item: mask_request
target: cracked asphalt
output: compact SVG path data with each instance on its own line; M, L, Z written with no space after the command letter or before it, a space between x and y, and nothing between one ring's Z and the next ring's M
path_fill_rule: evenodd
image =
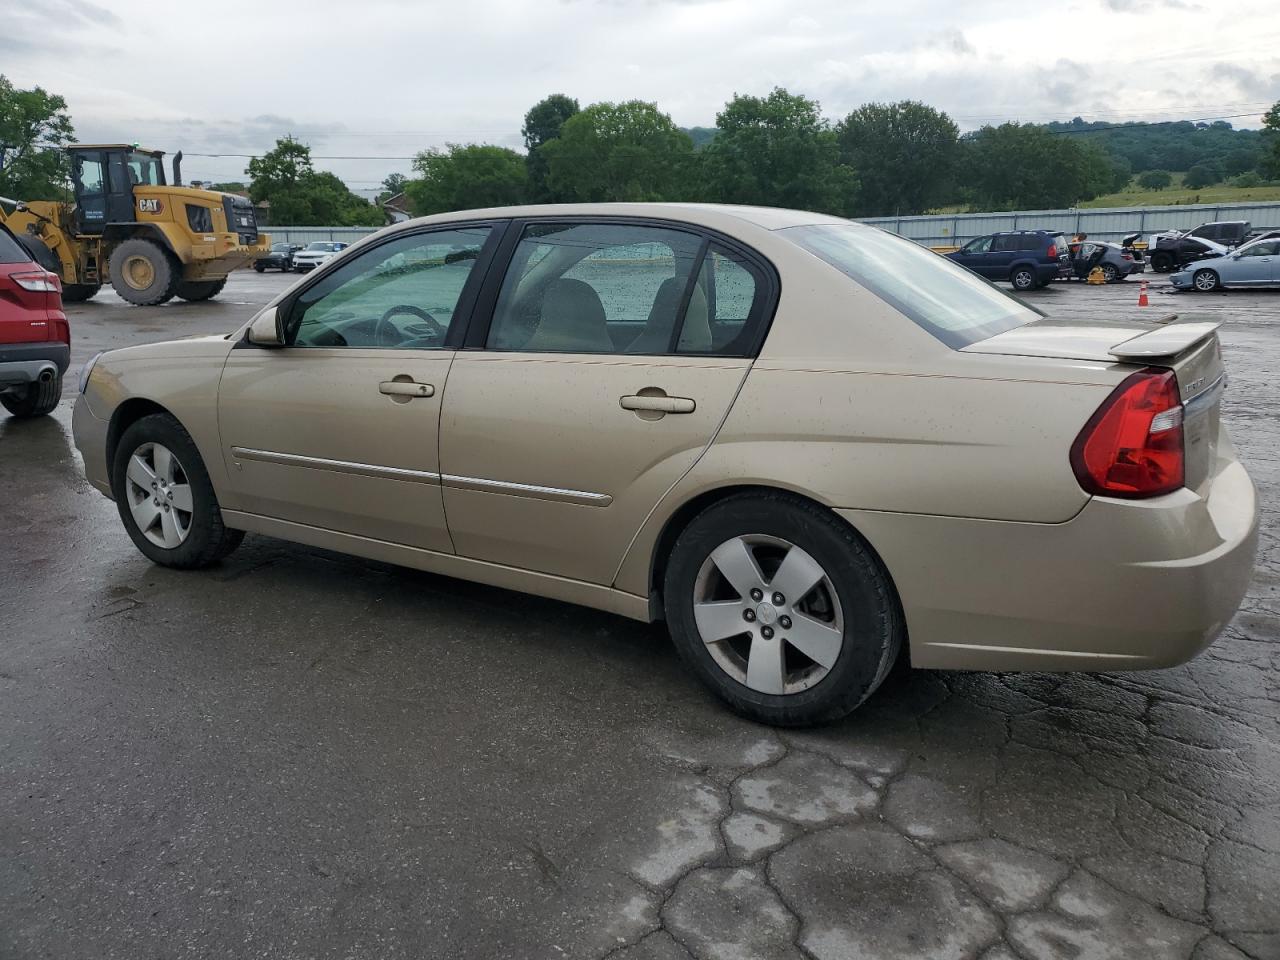
M6 563L0 585L0 958L599 958L661 960L696 958L1222 960L1280 958L1280 382L1280 293L1176 294L1154 277L1151 312L1207 312L1219 316L1230 381L1223 414L1260 491L1264 514L1259 563L1242 609L1212 649L1185 667L1152 673L995 675L898 670L866 706L838 726L782 734L732 717L683 672L660 627L254 536L220 568L189 574L153 567L130 545L111 504L86 486L70 436L70 398L41 422L0 421L0 539ZM230 329L288 279L242 274L211 304L132 309L108 294L73 308L73 370L100 348ZM1123 317L1138 314L1136 282L1103 288L1053 287L1031 296L1052 315Z

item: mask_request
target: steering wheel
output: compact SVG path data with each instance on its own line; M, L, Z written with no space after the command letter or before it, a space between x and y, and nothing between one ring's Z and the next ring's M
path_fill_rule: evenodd
M373 336L376 344L380 346L396 346L403 342L403 334L391 321L392 317L398 314L408 314L418 318L430 327L429 333L424 337L414 338L418 339L431 338L443 341L446 332L443 326L428 313L420 308L410 305L396 305L387 310L376 323Z

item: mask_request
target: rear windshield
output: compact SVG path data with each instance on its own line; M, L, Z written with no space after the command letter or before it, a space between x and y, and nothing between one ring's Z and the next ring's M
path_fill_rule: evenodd
M5 228L0 228L0 263L24 263L32 259L29 254Z
M881 230L853 224L824 224L784 228L777 233L835 267L950 347L959 349L1038 319L1043 315L957 264L912 241Z

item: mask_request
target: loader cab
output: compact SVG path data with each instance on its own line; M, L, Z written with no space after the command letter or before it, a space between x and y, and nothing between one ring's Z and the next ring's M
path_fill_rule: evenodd
M163 152L124 144L77 145L66 148L71 162L71 176L76 206L76 231L83 234L101 234L108 224L136 222L137 217L133 187L137 185L162 186L166 184L162 162Z

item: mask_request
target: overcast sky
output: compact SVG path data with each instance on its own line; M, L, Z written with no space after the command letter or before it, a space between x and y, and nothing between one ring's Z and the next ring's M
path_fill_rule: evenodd
M448 2L393 0L222 0L212 3L123 0L1 0L0 70L20 87L38 84L67 98L80 141L136 141L170 152L182 148L187 179L241 180L246 160L195 155L260 153L286 132L307 141L316 155L402 157L444 142L489 142L518 147L523 112L546 93L565 92L586 103L637 98L656 102L681 125L713 125L716 112L733 93L765 93L777 85L818 99L832 119L869 100L919 99L947 111L966 130L990 121L1059 119L1154 120L1248 114L1230 122L1256 128L1267 105L1280 98L1280 9L1275 0L967 0L961 3L918 0L524 0ZM371 188L391 171L409 172L408 160L317 160L356 188Z

